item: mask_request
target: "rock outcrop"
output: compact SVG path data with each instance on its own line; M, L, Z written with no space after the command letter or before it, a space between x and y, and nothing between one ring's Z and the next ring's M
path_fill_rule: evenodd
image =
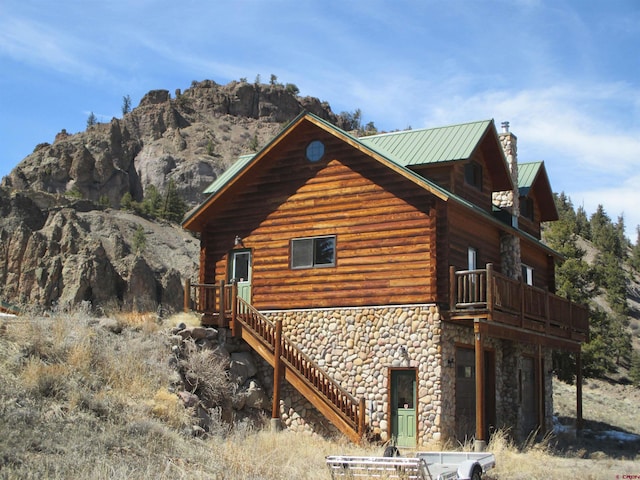
M139 309L154 309L160 305L178 309L182 304L184 278L196 278L199 256L198 241L178 226L147 219L119 210L123 196L128 193L134 201L140 201L151 184L161 193L172 183L189 208L203 201L202 191L242 154L255 152L301 111L306 110L340 126L340 117L333 114L327 104L310 97L299 97L285 86L232 82L223 86L207 80L192 83L190 88L173 96L166 90L154 90L147 93L136 108L121 118L88 127L86 131L74 135L62 130L51 144L39 144L0 184L0 299L15 304L49 307L57 303L91 302L94 306L112 304ZM144 249L140 245L140 229L144 232Z
M183 280L196 276L199 247L198 241L177 225L147 220L128 212L99 208L90 202L71 202L62 197L26 191L14 193L0 187L0 296L15 304L50 307L56 304L73 304L86 301L96 306L126 307L141 310L155 310L160 306L172 310L179 310L183 302Z
M61 194L74 191L78 196L118 208L123 195L128 192L134 200L141 200L148 185L153 185L162 192L170 180L174 181L181 196L192 206L202 201L202 192L213 180L242 154L254 152L272 138L281 127L304 109L335 123L340 121L327 104L310 97L298 97L280 85L261 85L244 82L232 82L224 86L206 80L194 83L184 92L177 91L173 99L167 90L155 90L145 94L137 108L118 119L88 127L86 131L71 135L64 130L57 135L53 144L39 144L2 182L1 186L22 190L28 189Z

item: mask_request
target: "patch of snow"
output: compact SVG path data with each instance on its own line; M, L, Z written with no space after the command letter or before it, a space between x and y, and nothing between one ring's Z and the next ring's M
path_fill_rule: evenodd
M598 440L615 440L619 442L633 442L640 441L640 435L612 430L600 432L595 435Z
M599 431L594 431L589 429L585 429L581 432L599 440L613 440L619 442L640 442L640 435L613 430ZM552 416L553 424L553 434L566 434L570 433L575 435L575 427L567 425L562 425L559 421L557 416Z

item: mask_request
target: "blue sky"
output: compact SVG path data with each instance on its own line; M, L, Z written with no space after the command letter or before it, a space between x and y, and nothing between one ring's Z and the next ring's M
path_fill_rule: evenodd
M297 84L302 95L312 95L328 102L336 113L361 109L364 122L373 121L379 130L431 127L490 118L511 123L511 131L518 136L519 161L545 161L554 191L569 194L575 206L583 205L590 215L600 203L614 222L623 213L629 236L635 243L640 214L640 0L508 0L339 0L217 0L213 1L115 0L0 0L0 177L5 175L40 142L51 142L62 128L72 133L84 130L90 111L102 122L121 115L122 96L130 95L134 107L149 89L187 89L193 80L211 79L222 84L244 77L252 81L259 75L265 83L273 73L280 82Z

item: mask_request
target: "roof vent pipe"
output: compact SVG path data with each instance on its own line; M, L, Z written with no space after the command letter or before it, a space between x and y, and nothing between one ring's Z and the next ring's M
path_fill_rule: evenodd
M502 129L502 133L509 133L509 121L503 121L501 124Z

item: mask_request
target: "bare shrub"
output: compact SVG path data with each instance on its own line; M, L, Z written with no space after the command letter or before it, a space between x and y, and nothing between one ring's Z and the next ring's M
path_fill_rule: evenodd
M210 406L214 406L222 404L223 400L230 397L234 392L234 388L228 377L227 369L227 365L222 356L219 355L213 351L205 349L199 349L192 340L184 342L184 359L180 362L185 380L186 385L191 392L197 395L206 404Z
M130 311L126 312L121 312L115 315L120 324L124 327L140 330L146 333L150 333L157 332L160 328L159 320L157 314L154 312L147 312Z
M42 360L35 358L31 358L27 363L21 375L24 386L31 395L46 397L64 398L67 391L68 370L65 366L58 364L45 364Z

